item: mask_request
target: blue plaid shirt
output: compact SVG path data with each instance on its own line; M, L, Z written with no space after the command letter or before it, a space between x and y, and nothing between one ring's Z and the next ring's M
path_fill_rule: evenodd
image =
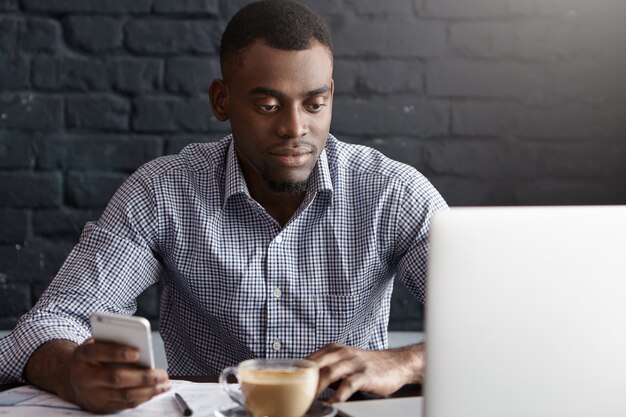
M141 167L121 186L98 221L87 224L76 247L35 307L21 319L15 330L0 342L0 383L21 380L24 365L37 347L51 339L68 339L80 344L91 336L88 316L95 310L129 314L135 313L137 296L156 281L162 284L160 327L171 375L217 375L225 367L253 357L283 358L305 356L333 341L368 349L387 348L387 329L393 278L398 277L418 299L424 300L428 226L432 213L447 206L437 191L415 168L391 160L371 148L343 143L331 136L310 177L306 197L292 218L283 228L250 196L230 136L218 142L188 145L179 155L161 157Z

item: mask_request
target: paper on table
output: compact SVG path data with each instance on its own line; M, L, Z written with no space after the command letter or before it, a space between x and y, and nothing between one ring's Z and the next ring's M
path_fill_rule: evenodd
M409 397L405 398L393 398L335 403L335 407L340 411L341 415L349 417L377 417L382 416L407 417L422 417L423 397Z
M180 393L193 411L193 417L214 417L214 411L232 407L236 405L215 383L196 383L178 380L172 380L172 389L133 409L129 409L122 412L109 415L117 417L135 417L172 416L182 415L174 399L174 392ZM92 416L93 414L85 411L73 404L63 400L56 396L31 386L23 386L0 393L0 416L17 417L31 417L35 415L43 417Z

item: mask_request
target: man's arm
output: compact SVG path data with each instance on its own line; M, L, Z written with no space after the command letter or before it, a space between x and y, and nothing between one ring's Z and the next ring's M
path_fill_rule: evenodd
M312 354L308 358L317 362L320 368L320 379L317 396L319 395L331 384L339 381L339 385L330 401L335 402L346 401L355 391L364 391L380 395L390 394L398 390L405 384L422 382L424 369L424 344L418 344L405 347L376 351L366 350L344 345L330 344Z
M169 389L170 385L167 373L161 369L146 369L119 367L113 367L109 364L132 365L138 360L138 351L131 347L107 343L96 343L91 339L80 346L68 340L52 340L42 345L32 354L25 367L24 376L29 383L56 394L64 399L77 404L89 411L100 413L111 413L136 406Z

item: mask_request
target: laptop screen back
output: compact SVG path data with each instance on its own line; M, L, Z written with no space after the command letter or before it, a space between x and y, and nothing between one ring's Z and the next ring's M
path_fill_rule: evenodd
M453 208L436 216L432 224L426 312L426 342L425 417L626 416L626 206L583 207Z

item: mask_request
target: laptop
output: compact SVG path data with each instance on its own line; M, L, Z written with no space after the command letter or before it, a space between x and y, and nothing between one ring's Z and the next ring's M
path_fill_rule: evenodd
M453 208L435 216L432 223L426 311L426 372L424 388L424 417L609 417L626 416L626 206L580 206L568 207Z

